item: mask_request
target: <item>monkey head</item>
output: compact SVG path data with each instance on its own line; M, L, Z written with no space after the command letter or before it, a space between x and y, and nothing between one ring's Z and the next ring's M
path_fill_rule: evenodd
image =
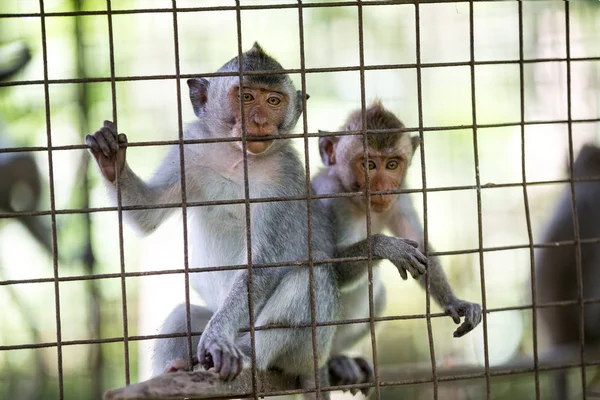
M203 78L187 80L190 96L195 113L198 117L207 121L210 131L217 136L236 137L241 138L245 131L247 151L251 154L263 154L277 142L276 137L291 132L302 113L302 91L296 91L290 78L286 73L272 74L252 74L257 71L275 72L284 70L282 66L270 56L255 42L252 48L241 55L242 72L250 74L243 76L242 80L237 76L214 77L209 81ZM216 72L239 72L240 59L236 56ZM242 116L241 103L243 103L244 126L242 126ZM233 142L241 150L242 141Z
M371 209L376 212L383 212L389 209L397 198L398 194L374 194L374 192L396 190L400 187L413 154L419 143L419 137L411 137L403 131L404 125L395 115L384 108L380 101L376 101L365 110L367 135L367 147L368 159L365 159L362 135L334 136L321 137L319 141L320 153L324 163L337 178L346 192L365 191L367 173L369 177L369 184ZM351 113L340 130L346 131L362 131L363 111L359 109ZM352 201L362 208L366 210L366 199L362 197L351 197ZM394 130L388 132L384 130Z

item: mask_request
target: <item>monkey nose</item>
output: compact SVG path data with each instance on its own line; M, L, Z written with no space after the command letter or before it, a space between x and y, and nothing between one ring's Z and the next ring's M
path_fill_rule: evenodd
M267 124L268 120L266 116L258 114L255 114L253 118L253 122L258 126L263 126Z

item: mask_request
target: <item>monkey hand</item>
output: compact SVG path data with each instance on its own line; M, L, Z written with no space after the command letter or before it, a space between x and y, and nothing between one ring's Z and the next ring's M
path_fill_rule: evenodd
M116 180L117 170L119 174L124 170L126 159L126 146L121 146L127 143L127 138L125 134L118 134L116 125L110 121L104 121L103 127L91 135L85 136L85 141L96 161L104 177L111 183Z
M464 317L464 322L456 330L453 334L454 337L461 337L463 336L475 328L480 322L482 318L482 313L481 306L477 304L464 301L458 299L454 299L446 305L444 307L445 314L451 317L456 324L460 324L461 320L461 317Z
M351 385L365 383L371 383L374 379L373 370L369 361L361 357L352 358L342 355L331 357L328 363L328 365L330 380L332 386L343 385ZM356 395L360 390L366 398L372 390L372 386L360 389L356 388L349 389L352 395Z
M403 280L407 280L408 277L407 272L415 279L426 272L427 262L427 258L417 249L418 243L409 239L400 238L379 234L372 236L372 251L374 256L383 259L389 259L397 268Z
M246 357L240 349L236 345L233 337L222 334L215 329L211 329L210 322L201 337L198 346L198 362L207 370L214 367L214 372L218 373L223 381L232 381L240 374L243 368L243 364Z

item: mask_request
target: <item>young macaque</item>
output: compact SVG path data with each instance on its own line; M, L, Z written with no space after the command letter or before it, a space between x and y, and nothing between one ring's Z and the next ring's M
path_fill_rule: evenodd
M291 198L307 195L305 170L291 142L277 137L290 133L302 112L303 92L296 91L289 75L279 74L232 76L187 80L191 102L198 119L186 128L184 138L190 139L240 138L236 141L184 145L186 195L189 202L239 201L245 199L243 147L241 139L245 137L250 198ZM250 332L238 332L250 326L248 299L248 268L238 270L202 272L190 274L191 285L206 303L206 308L191 305L191 330L204 332L192 338L199 362L207 368L212 367L224 381L232 380L240 373L251 353ZM181 203L181 178L179 148L173 148L149 182L140 179L126 161L126 138L111 121L105 121L104 126L86 139L113 196L117 197L116 186L117 175L123 206ZM248 264L246 206L239 204L204 205L187 208L191 267L198 268ZM282 263L309 260L307 200L256 202L250 203L250 217L252 264ZM286 325L309 324L311 320L309 268L305 266L252 268L251 290L255 325L282 324ZM258 370L277 369L310 382L315 373L311 328L280 328L255 331L256 366ZM316 264L314 268L314 286L317 322L333 321L339 317L338 288L331 264ZM153 374L190 368L187 337L156 340L153 359ZM312 201L312 260L334 258L335 248L329 216L319 201ZM149 233L157 228L176 208L157 208L125 211L125 217L142 232ZM283 71L283 67L256 43L241 56L243 71ZM316 327L316 344L319 366L324 366L329 355L335 327ZM167 318L160 333L167 334L187 331L186 306L178 306ZM237 73L239 59L235 56L217 72ZM328 374L322 372L321 386L328 386ZM322 392L321 397L329 399L329 392Z
M565 301L573 301L578 299L578 280L576 260L575 245L561 245L561 246L539 249L536 252L535 274L537 294L537 304ZM592 145L587 145L582 148L573 165L573 178L594 180L575 183L575 197L580 239L600 239L600 171L600 148ZM560 305L551 307L544 307L537 309L552 344L556 346L573 345L579 347L579 305ZM549 243L575 240L571 191L568 187L562 195L543 235L542 243ZM584 300L600 298L600 243L581 243L582 290ZM600 344L600 303L589 303L584 305L584 337L586 345ZM556 398L561 400L569 398L565 370L557 370L556 385Z
M320 137L319 144L321 157L326 167L311 181L317 194L334 194L370 190L371 227L373 259L390 257L380 257L377 241L394 239L380 234L388 227L395 236L414 239L422 246L424 241L422 228L416 212L408 195L382 194L375 192L397 190L403 187L407 168L419 142L418 138L412 138L401 130L405 126L377 100L365 110L366 118L368 160L364 160L363 136L356 135ZM367 205L365 196L323 199L323 203L332 213L338 257L364 256L367 252L366 212ZM373 377L369 363L361 358L349 358L343 354L366 336L369 331L368 324L341 325L335 334L329 366L332 384L346 384L361 383ZM478 325L481 319L481 307L477 304L460 300L454 294L436 257L429 257L427 272L430 276L430 289L435 300L458 325L464 316L464 321L454 333L454 337L461 337ZM369 318L369 291L368 270L365 261L362 268L357 268L353 265L336 264L341 294L340 300L343 319ZM376 317L381 315L385 305L385 289L378 268L373 268L373 294ZM349 117L341 129L347 131L362 131L362 110L355 110ZM416 276L423 285L426 281L425 276ZM407 279L406 272L399 268L402 278ZM394 130L380 134L372 130ZM366 187L366 173L369 173L369 188Z

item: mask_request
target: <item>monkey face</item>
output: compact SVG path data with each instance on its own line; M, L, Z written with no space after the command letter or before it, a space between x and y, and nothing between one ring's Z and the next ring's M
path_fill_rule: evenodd
M248 152L252 154L261 154L268 150L274 142L275 136L280 135L280 127L285 121L286 115L291 112L288 95L282 92L274 90L270 87L261 85L254 85L250 86L244 86L240 93L239 87L234 87L230 90L229 99L233 115L234 122L232 130L233 135L239 137L243 136L242 121L240 109L240 95L243 99L246 134L246 147ZM242 142L238 142L240 147Z
M370 151L368 161L364 159L364 155L360 154L353 159L350 166L356 187L361 191L365 189L366 185L366 172L368 173L369 179L370 199L371 209L376 212L383 212L389 209L396 200L398 195L396 194L376 194L373 192L397 190L402 182L408 163L406 159L399 155L393 154L371 153ZM360 201L360 205L366 209L366 198L360 198L354 197L355 201Z

